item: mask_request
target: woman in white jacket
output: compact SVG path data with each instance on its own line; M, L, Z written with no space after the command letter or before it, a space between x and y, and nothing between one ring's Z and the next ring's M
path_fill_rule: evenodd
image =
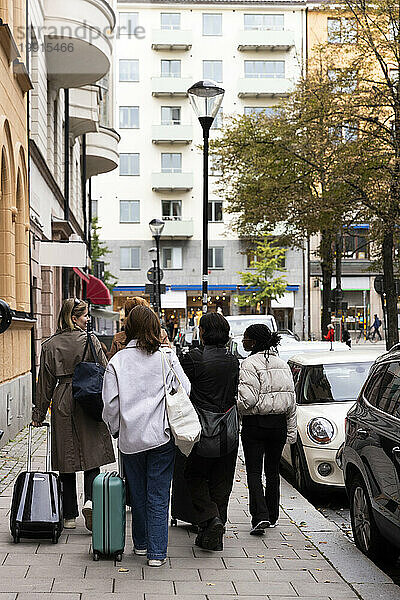
M283 448L286 442L295 443L297 435L296 405L293 379L289 365L277 356L277 347L280 341L280 335L273 333L265 324L255 324L248 327L244 333L243 344L245 350L251 351L251 355L242 362L239 376L238 407L242 420L242 441L246 465L250 510L252 518L251 535L262 535L266 528L276 526L279 514L280 484L279 465ZM266 486L264 492L262 481L263 462L266 481Z

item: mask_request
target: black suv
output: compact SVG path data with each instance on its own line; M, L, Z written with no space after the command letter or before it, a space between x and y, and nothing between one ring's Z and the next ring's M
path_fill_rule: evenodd
M350 502L350 510L353 533L356 545L364 553L372 558L378 558L384 548L386 557L390 552L394 559L400 554L400 351L396 350L385 354L376 360L361 391L356 404L348 413L346 421L346 435L344 444L338 455L344 474L345 483Z

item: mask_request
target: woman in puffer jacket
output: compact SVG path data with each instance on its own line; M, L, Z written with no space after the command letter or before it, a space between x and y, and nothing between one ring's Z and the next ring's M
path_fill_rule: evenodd
M279 464L285 443L295 443L297 435L296 405L293 379L289 365L277 356L277 347L280 342L280 335L273 333L265 324L255 324L248 327L244 333L243 345L246 351L251 351L251 355L242 362L240 370L238 396L238 407L242 420L242 441L246 465L250 510L252 521L251 535L262 535L267 527L276 527L279 514L280 487ZM262 481L263 462L266 480L266 486L264 492Z

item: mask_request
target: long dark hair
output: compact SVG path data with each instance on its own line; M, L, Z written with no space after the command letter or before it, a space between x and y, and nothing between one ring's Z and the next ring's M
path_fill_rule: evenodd
M276 332L272 332L267 325L259 323L248 326L246 330L244 335L247 339L252 340L256 343L252 349L251 354L254 354L263 351L265 351L269 353L271 349L276 350L277 346L280 344L281 338Z
M209 345L224 346L229 341L229 333L230 327L228 322L223 315L216 313L207 313L202 316L199 322L199 325L202 329L202 337L204 345Z
M137 347L143 350L149 354L152 354L158 350L161 344L160 340L161 332L161 328L160 321L157 315L148 307L138 305L131 310L125 323L126 343L128 344L131 340L136 339L137 341Z

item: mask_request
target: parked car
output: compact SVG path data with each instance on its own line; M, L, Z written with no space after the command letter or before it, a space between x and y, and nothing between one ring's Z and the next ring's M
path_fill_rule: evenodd
M371 558L376 558L383 553L387 557L398 557L400 550L400 351L396 350L385 354L376 360L355 404L347 414L345 442L339 457L350 502L350 514L355 543L360 550Z
M230 326L231 337L237 337L242 336L245 330L251 325L257 323L262 323L266 325L273 331L277 331L277 325L274 316L270 315L241 315L237 316L227 316L226 318Z
M316 353L302 353L289 359L288 363L291 368L295 383L297 407L297 420L298 438L296 444L285 446L282 459L293 469L297 488L304 493L309 491L326 489L331 486L340 488L344 486L343 474L336 462L336 454L344 439L344 424L347 413L354 403L373 363L379 352L335 352L325 351Z

